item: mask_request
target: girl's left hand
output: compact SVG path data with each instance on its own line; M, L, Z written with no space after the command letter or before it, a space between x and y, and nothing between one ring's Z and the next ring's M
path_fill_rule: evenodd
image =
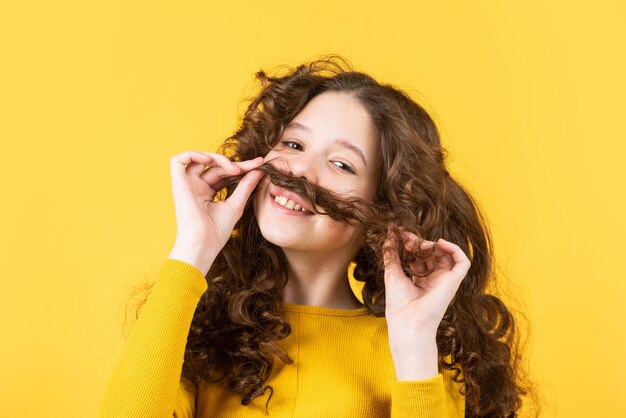
M424 240L422 244L422 249L435 247L435 265L426 266L422 263L415 262L411 264L411 271L420 273L426 271L425 267L435 267L429 275L422 277L413 276L408 277L401 265L398 253L398 237L389 231L385 242L383 254L386 268L384 277L386 294L386 308L385 315L387 320L390 339L400 340L404 339L419 338L425 336L435 336L438 327L448 307L470 267L471 263L468 257L458 245L440 238L436 242ZM417 235L406 232L400 232L400 238L407 251L411 251L417 241Z

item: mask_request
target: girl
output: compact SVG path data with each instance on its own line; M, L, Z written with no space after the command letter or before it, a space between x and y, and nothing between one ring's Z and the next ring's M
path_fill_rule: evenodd
M487 227L472 197L448 174L437 128L425 110L399 90L352 69L342 57L332 56L299 66L285 75L270 77L260 70L261 92L251 101L239 129L222 146L219 153L185 152L170 159L178 235L168 258L163 261L159 274L109 382L100 409L100 417L259 417L515 417L526 389L521 379L514 319L500 299L485 292L491 276L492 249ZM363 283L360 299L353 293L348 274Z

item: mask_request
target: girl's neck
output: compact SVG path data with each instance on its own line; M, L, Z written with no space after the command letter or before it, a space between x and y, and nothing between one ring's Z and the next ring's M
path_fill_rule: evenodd
M351 255L345 255L341 258L337 253L331 254L324 254L287 250L283 250L287 259L288 281L283 292L283 301L287 303L327 307L341 309L355 309L363 306L354 294L350 286L347 270L352 257Z

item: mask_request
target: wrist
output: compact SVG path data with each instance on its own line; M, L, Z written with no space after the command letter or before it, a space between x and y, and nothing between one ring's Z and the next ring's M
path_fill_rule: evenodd
M429 379L435 376L439 373L438 366L438 350L435 338L408 339L404 339L401 341L390 341L390 348L396 374L396 380L401 380L408 381Z
M192 246L176 242L169 253L168 258L174 259L185 262L195 267L202 272L205 277L217 255L214 250L207 248Z

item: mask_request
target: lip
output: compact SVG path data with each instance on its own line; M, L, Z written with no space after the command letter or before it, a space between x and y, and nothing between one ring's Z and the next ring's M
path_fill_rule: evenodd
M298 195L276 186L273 186L269 191L269 195L270 201L273 207L282 213L298 216L309 216L314 214L309 205L303 203L303 199ZM306 211L297 211L290 209L284 207L280 205L274 200L277 195L284 196L300 205Z

